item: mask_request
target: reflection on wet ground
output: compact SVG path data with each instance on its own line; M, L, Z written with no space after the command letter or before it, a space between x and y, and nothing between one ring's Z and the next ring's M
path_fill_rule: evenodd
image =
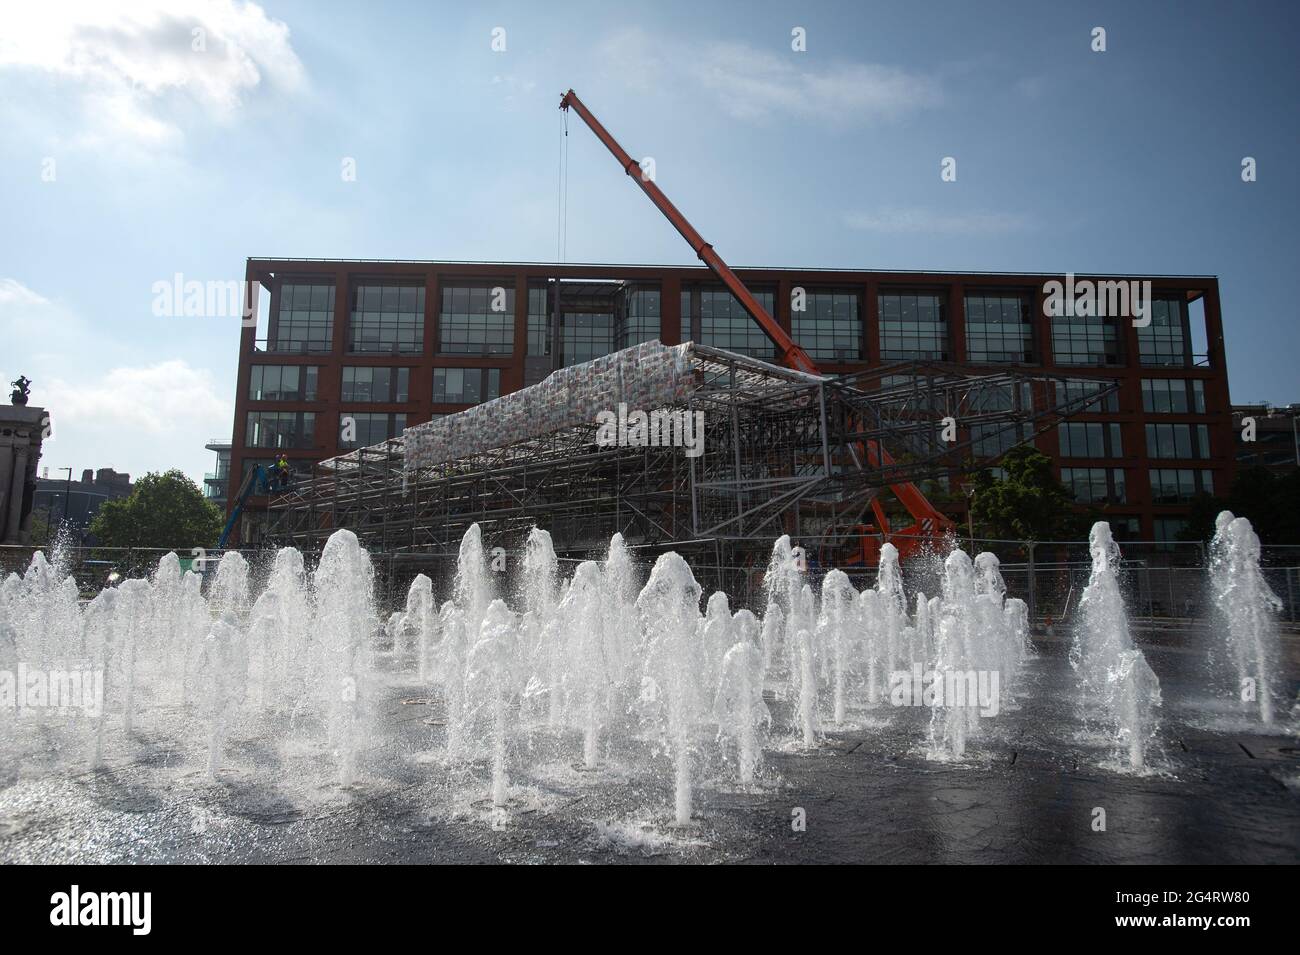
M389 685L381 739L354 786L343 788L297 769L321 758L271 737L233 745L216 781L203 774L202 746L142 730L96 772L70 753L55 772L47 764L0 767L0 862L596 862L1283 863L1300 859L1300 760L1294 718L1267 736L1203 690L1199 655L1170 644L1145 648L1165 692L1159 743L1148 771L1137 776L1114 767L1108 742L1086 731L1077 718L1073 681L1061 643L1047 642L1029 664L1023 706L982 722L963 761L939 762L925 758L926 709L880 707L849 713L848 725L808 753L774 735L759 782L747 789L720 779L700 780L691 826L672 826L671 773L644 771L644 753L605 752L598 770L583 770L576 738L525 740L527 772L512 779L509 806L496 810L488 803L486 767L450 782L441 764L441 706L396 681ZM773 700L777 735L785 731L788 710Z

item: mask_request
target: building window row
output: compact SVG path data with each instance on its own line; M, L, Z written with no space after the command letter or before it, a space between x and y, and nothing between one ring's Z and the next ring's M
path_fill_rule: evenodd
M1182 504L1189 503L1199 494L1214 495L1213 472L1209 470L1191 469L1155 468L1149 470L1152 504Z
M856 293L840 291L816 291L804 290L801 298L797 297L792 301L791 320L792 336L811 358L837 362L853 362L861 360L863 331Z
M1122 431L1119 423L1085 422L1063 422L1057 426L1060 458L1114 458L1123 457Z
M254 411L249 411L246 417L245 446L253 448L298 449L312 448L314 444L315 412Z
M971 425L972 453L977 458L992 458L999 457L1017 445L1032 440L1032 427L1027 423L1020 424L991 423Z
M1066 366L1104 366L1121 364L1120 349L1120 333L1118 320L1111 317L1085 316L1055 316L1052 321L1053 355L1056 364Z
M432 397L433 403L462 403L475 404L494 399L500 396L501 368L438 368L434 370Z
M581 363L640 343L659 339L661 334L661 293L657 287L634 283L562 282L556 284L529 286L527 355L534 357L559 354L559 364L565 366ZM559 295L559 334L556 338L554 295Z
M1055 382L1056 400L1058 406L1070 404L1075 413L1119 413L1118 389L1102 395L1103 390L1115 383L1076 379Z
M1149 324L1137 328L1140 364L1144 366L1169 367L1188 367L1191 363L1190 349L1187 332L1186 302L1170 299L1156 299L1148 304L1151 311Z
M249 399L256 401L316 401L319 366L279 365L251 365L250 370Z
M879 294L879 336L880 356L883 361L918 360L947 360L949 356L948 345L948 329L943 296L936 294L917 293L883 294Z
M405 402L409 400L409 383L410 369L406 367L349 367L343 367L342 376L341 399L345 402Z
M403 413L375 413L343 410L340 414L339 448L369 447L401 435L406 427L407 415Z
M1061 467L1061 481L1072 494L1076 503L1085 504L1123 504L1127 502L1125 471L1119 468L1083 468Z
M554 352L554 312L560 313L562 364L574 364L660 336L660 291L639 285L560 282L528 287L527 354L541 357ZM514 286L484 283L450 283L440 287L439 350L451 354L508 354L514 352ZM424 349L425 292L422 285L365 282L354 285L347 347L351 353L420 354ZM1031 295L1025 292L977 291L965 295L966 360L974 363L1027 364L1037 361ZM880 357L883 361L948 360L951 354L945 292L891 291L878 293ZM815 360L858 361L863 358L863 320L859 292L839 289L797 288L791 302L791 335ZM681 292L682 337L763 359L773 356L772 343L727 290L699 286ZM283 284L271 333L272 350L299 353L331 351L335 286L301 282ZM1120 366L1123 320L1117 316L1053 316L1051 349L1056 363L1063 366ZM1191 363L1187 305L1180 299L1153 299L1149 324L1137 329L1140 365L1159 367L1188 367ZM774 291L754 290L755 298L773 315ZM602 297L602 302L576 305L569 295ZM556 293L562 297L559 310L550 299Z
M514 333L515 289L497 284L443 286L441 290L441 308L439 318L440 349L443 353L484 355L513 353Z
M1160 459L1201 459L1210 457L1208 425L1146 423L1145 430L1148 457Z
M745 310L738 299L725 289L695 288L681 292L681 319L684 333L689 332L690 338L703 344L762 360L772 361L776 348L762 329ZM769 290L754 290L753 296L769 314L773 313L775 294Z
M1197 379L1142 379L1141 386L1144 411L1150 413L1190 413L1203 414L1206 410L1204 390L1204 381Z
M271 348L275 351L299 354L330 352L333 342L332 335L335 301L335 289L333 284L315 284L285 283L280 288L278 310L270 327Z
M977 363L1015 364L1034 362L1033 329L1028 301L1020 294L967 294L965 301L965 313L968 360Z
M410 401L410 367L346 366L342 369L340 395L342 402L403 403ZM275 365L253 365L250 369L249 399L253 401L315 401L318 397L319 366ZM501 368L434 368L432 401L443 403L476 403L500 396Z
M349 330L349 349L351 353L418 354L423 353L424 333L425 290L422 286L410 286L359 284L353 288L353 305Z

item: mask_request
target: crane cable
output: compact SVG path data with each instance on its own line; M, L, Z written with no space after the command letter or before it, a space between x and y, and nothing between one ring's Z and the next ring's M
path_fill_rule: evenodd
M557 256L560 262L564 262L567 251L567 204L568 182L568 110L562 110L562 132L557 183Z

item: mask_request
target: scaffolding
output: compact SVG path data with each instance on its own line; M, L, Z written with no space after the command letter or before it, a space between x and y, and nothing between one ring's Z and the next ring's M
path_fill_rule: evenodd
M690 343L675 348L684 387L674 386L675 403L656 411L689 415L700 424L699 445L645 444L631 422L634 410L609 408L619 422L613 433L595 420L566 419L562 427L495 447L478 439L470 452L431 463L406 449L415 432L321 462L308 480L269 501L263 524L243 539L315 552L338 527L353 530L369 550L418 562L454 556L466 529L478 523L489 546L518 549L532 526L548 530L561 557L601 555L615 531L646 557L671 548L743 575L764 567L774 538L785 532L808 548L833 548L859 535L873 500L893 483L939 482L983 466L1074 414L1095 408L1119 387L1115 381L1095 377L1086 389L1057 387L1081 380L1011 368L982 368L935 362L900 362L838 377L817 377L716 348ZM887 465L865 460L860 448L875 439L895 456ZM546 382L507 396L516 406L542 394ZM491 404L474 409L482 422L492 420Z

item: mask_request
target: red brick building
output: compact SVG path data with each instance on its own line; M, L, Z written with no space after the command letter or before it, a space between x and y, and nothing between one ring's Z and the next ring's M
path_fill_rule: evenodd
M654 338L671 345L688 339L770 360L772 345L711 273L700 267L555 264L249 259L246 276L254 301L270 296L257 327L243 328L230 468L236 485L254 464L268 462L282 450L301 469L351 448L374 444L411 426L539 381L556 368ZM1193 495L1228 488L1235 452L1217 279L1203 276L1079 276L1074 281L1150 281L1149 324L1137 328L1129 318L1047 314L1048 283L1067 279L1064 275L737 269L742 279L828 375L906 359L945 360L987 369L1008 365L1117 380L1121 387L1100 412L1080 415L1036 440L1080 502L1102 506L1119 534L1132 539L1173 540ZM949 506L964 521L963 502Z

